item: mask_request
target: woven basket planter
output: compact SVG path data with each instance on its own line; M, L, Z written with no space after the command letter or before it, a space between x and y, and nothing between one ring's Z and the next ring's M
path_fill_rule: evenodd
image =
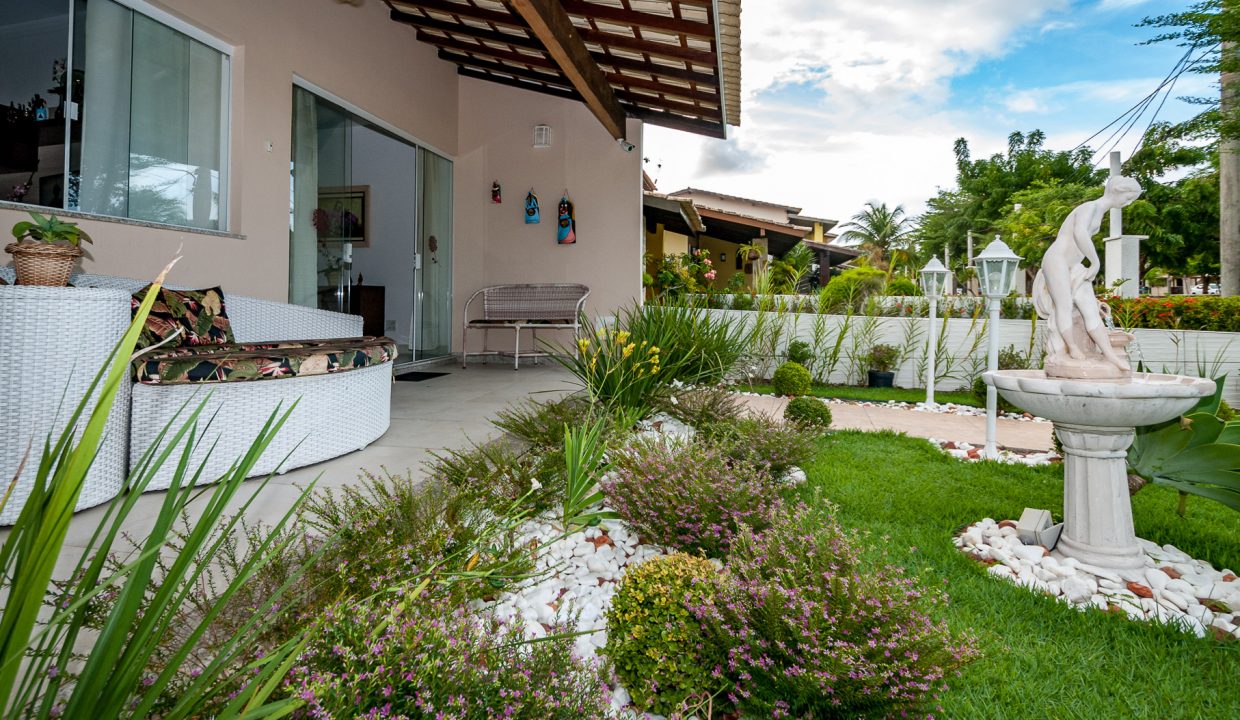
M83 251L77 246L31 242L16 242L6 246L5 251L14 256L13 260L17 284L24 285L62 287L67 285L77 260L83 255Z

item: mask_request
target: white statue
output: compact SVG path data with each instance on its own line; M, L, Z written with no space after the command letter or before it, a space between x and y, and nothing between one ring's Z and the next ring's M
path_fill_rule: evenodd
M1113 378L1130 377L1131 371L1124 348L1133 338L1129 334L1108 329L1104 320L1110 316L1110 308L1095 297L1093 282L1100 269L1100 262L1092 240L1100 230L1103 217L1111 210L1132 204L1142 192L1140 185L1130 177L1116 176L1110 179L1101 198L1083 203L1073 210L1063 222L1056 238L1044 255L1041 268L1034 282L1033 299L1039 316L1047 320L1048 351L1044 366L1047 376L1073 378Z

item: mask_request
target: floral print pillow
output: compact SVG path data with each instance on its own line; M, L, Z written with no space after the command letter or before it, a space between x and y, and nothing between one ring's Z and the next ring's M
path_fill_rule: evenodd
M162 288L150 311L139 341L140 347L148 347L161 342L178 332L177 337L162 347L182 347L229 344L235 342L225 308L223 291L220 287L198 290L173 290ZM149 285L132 295L131 307L136 310L150 289Z

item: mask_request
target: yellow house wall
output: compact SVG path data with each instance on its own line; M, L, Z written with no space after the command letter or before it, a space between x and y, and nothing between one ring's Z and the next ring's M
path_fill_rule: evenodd
M706 235L700 235L698 239L698 246L708 253L717 272L717 276L713 284L716 289L722 289L727 285L733 275L744 274L743 270L736 270L735 256L738 245ZM721 252L726 256L726 260L720 261Z

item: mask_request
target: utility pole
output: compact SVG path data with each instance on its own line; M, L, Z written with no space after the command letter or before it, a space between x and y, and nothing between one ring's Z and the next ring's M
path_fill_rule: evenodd
M1220 193L1220 295L1240 295L1240 138L1225 137L1221 139L1219 147ZM1237 108L1240 103L1240 72L1221 72L1221 85L1220 110L1226 129L1237 113ZM1228 62L1236 53L1235 42L1225 40L1222 44L1223 65L1228 68Z

